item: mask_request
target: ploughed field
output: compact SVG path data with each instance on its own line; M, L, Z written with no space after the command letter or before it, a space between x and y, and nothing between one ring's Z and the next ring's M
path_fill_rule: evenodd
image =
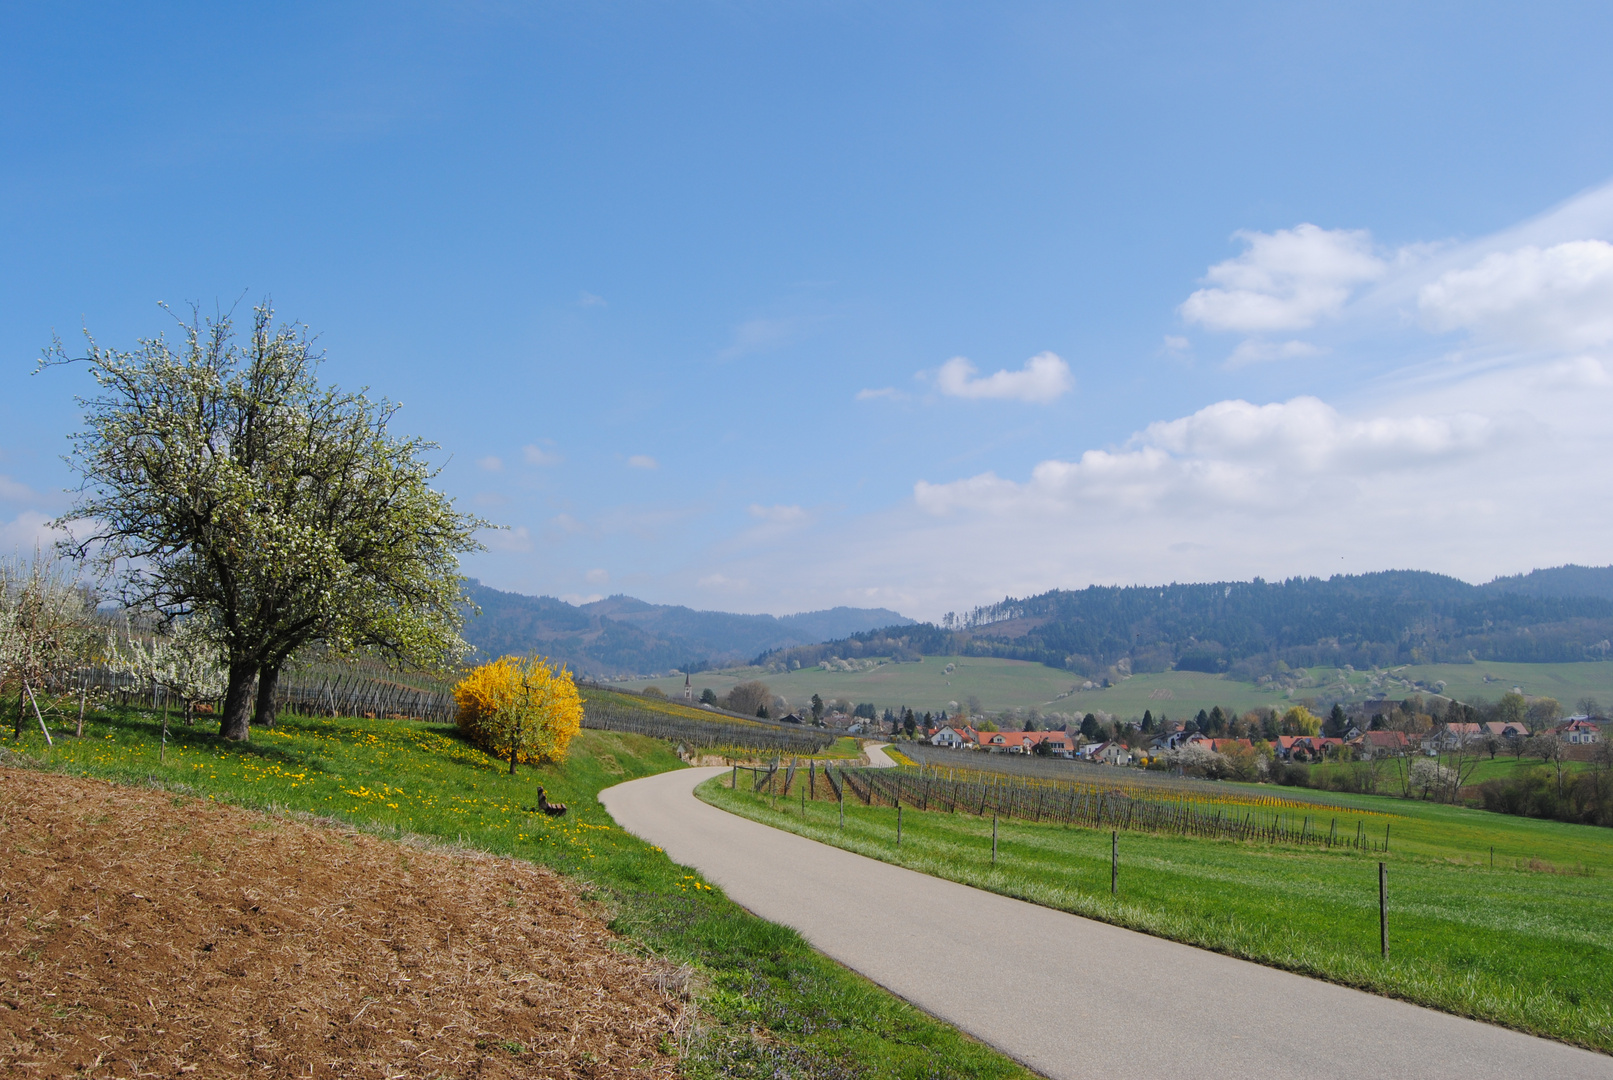
M758 792L747 770L700 785L698 796L743 816L911 869L1247 959L1613 1053L1613 831L1385 797L1328 794L1252 785L1183 785L1179 815L1115 814L1115 802L1170 800L1161 785L1141 785L1126 799L1084 784L1055 799L1057 780L960 771L960 790L933 782L925 810L922 777L946 774L906 768L899 846L894 777L852 776L842 807L819 772L813 799L802 800L807 774L798 772L789 794L779 794L785 771ZM1390 956L1380 956L1378 862L1387 864ZM1111 852L1118 831L1118 890L1111 896ZM992 863L993 807L999 805L996 863ZM1263 1022L1304 1022L1304 1018L1260 1018Z
M220 805L216 801L21 769L0 769L0 1071L22 1075L357 1077L674 1076L677 1062L661 1050L684 1006L658 989L660 967L613 947L613 936L561 875L530 863L461 850L384 840L346 828L300 822Z
M794 930L756 919L692 871L617 827L595 797L605 786L683 766L669 742L641 734L585 728L572 742L566 761L517 771L463 741L451 726L382 719L289 716L244 744L218 739L215 726L171 724L164 749L161 714L133 707L90 713L78 739L74 716L50 717L53 745L34 727L0 745L2 777L64 774L113 801L87 815L84 838L58 842L64 824L19 830L17 814L3 810L5 858L48 858L55 893L0 903L11 953L34 964L26 1026L0 1029L1 1074L73 1075L84 1006L104 1010L144 1072L170 1076L195 1063L198 1075L308 1075L302 1054L321 1027L330 1037L327 1075L378 1076L618 1075L636 1045L645 1076L672 1063L684 1077L1022 1078L1023 1069L815 952ZM93 928L144 997L87 997L117 988L49 969L60 943L89 939L78 924ZM625 984L594 960L595 913L609 928L627 980L640 969L667 989L645 997L636 1020L604 1009ZM547 919L564 908L588 930L574 958L536 951ZM129 876L147 872L189 882L196 894L141 908L158 890ZM202 1005L216 1008L226 1057L200 1058L197 1024L211 1024ZM605 999L554 998L556 1012L517 1014L520 1002L597 985ZM225 802L246 808L244 829L227 835L208 832ZM24 1024L10 980L7 968L0 1024ZM364 830L314 829L285 819L304 812ZM538 786L570 811L557 819L537 811ZM89 1076L131 1075L110 1050ZM570 1037L611 1023L616 1044ZM434 854L422 837L485 854ZM326 864L349 865L328 886L317 880ZM141 809L122 817L110 807L137 795ZM330 928L310 927L299 912L322 912ZM462 999L425 993L449 980ZM22 872L0 862L6 892ZM74 859L98 845L100 863ZM475 1035L457 1044L457 1022ZM485 986L452 984L486 975ZM96 777L135 786L105 788ZM571 1056L553 1056L557 1038ZM578 963L580 983L563 969Z

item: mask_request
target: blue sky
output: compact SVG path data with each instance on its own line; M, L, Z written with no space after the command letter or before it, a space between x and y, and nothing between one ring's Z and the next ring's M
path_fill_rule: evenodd
M1613 70L1603 56L1613 12L1602 5L1347 4L1291 5L414 4L259 7L46 6L0 10L0 521L0 545L26 549L68 502L62 454L83 376L29 371L53 331L123 346L170 325L156 303L248 306L262 296L321 335L331 378L403 401L402 425L443 445L441 484L466 508L505 526L465 568L495 587L580 598L617 592L700 607L778 613L842 604L885 605L919 617L1053 587L1415 567L1479 579L1567 561L1609 563L1613 381Z

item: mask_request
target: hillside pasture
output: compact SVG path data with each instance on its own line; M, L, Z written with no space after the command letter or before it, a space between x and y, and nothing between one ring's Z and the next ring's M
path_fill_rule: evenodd
M1111 687L1080 690L1085 678L1073 672L1032 662L981 657L929 656L920 663L889 663L861 671L824 670L816 667L776 674L754 667L701 672L693 678L695 693L708 686L720 695L741 681L761 680L796 709L807 709L814 692L823 698L875 703L880 709L910 707L919 712L947 710L950 702L965 704L973 694L990 713L1029 709L1074 715L1102 712L1124 719L1141 717L1145 710L1174 719L1185 719L1216 706L1239 713L1258 707L1282 708L1304 699L1352 702L1434 693L1437 682L1445 682L1444 693L1464 701L1493 700L1518 685L1527 696L1552 696L1570 713L1578 700L1589 695L1613 710L1613 661L1540 664L1404 665L1377 671L1350 672L1330 667L1295 670L1290 680L1257 684L1210 673L1181 671L1140 674L1116 680ZM683 675L613 684L633 691L653 684L674 697L683 693Z

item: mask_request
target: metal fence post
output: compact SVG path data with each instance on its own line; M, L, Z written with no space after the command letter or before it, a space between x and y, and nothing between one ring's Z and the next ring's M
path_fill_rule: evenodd
M992 845L991 862L994 866L997 860L998 842L998 814L994 808L992 839Z
M1379 872L1380 930L1380 938L1381 954L1383 958L1387 959L1389 955L1389 948L1387 928L1387 886L1386 867L1384 862L1379 862L1378 866Z
M902 826L902 805L897 801L896 808L897 812L896 819L896 845L901 846Z

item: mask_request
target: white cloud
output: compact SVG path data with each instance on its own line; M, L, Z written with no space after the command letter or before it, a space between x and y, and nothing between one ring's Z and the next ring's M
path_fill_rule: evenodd
M659 468L659 462L654 458L647 455L640 454L631 456L627 460L628 467L650 470L655 470Z
M577 606L581 606L597 602L604 598L602 594L596 593L589 594L565 593L559 597L563 602Z
M602 585L608 582L610 578L609 572L601 568L595 568L587 571L584 576L586 581L590 584Z
M1295 340L1277 343L1248 338L1237 346L1226 362L1227 368L1236 368L1258 363L1321 356L1325 350L1306 342Z
M51 517L34 509L21 512L13 521L0 523L0 555L14 554L29 555L36 549L46 550L57 541L66 538L66 532L51 527ZM83 523L88 527L94 523Z
M491 472L498 472L503 470L503 463L502 459L496 456L490 455L477 459L476 463L481 469Z
M786 524L791 524L803 521L808 517L807 512L798 505L781 505L765 506L753 503L748 508L751 516L773 523Z
M546 450L535 444L529 444L523 447L523 459L527 464L537 466L550 466L558 464L564 460L562 456L556 452Z
M1165 335L1163 339L1163 347L1167 352L1180 354L1191 351L1191 343L1188 338L1177 335Z
M970 510L997 514L1041 510L1198 512L1287 506L1329 489L1328 480L1362 483L1381 473L1420 469L1441 459L1482 453L1495 445L1500 424L1473 413L1347 419L1315 397L1302 397L1261 407L1241 400L1222 401L1177 420L1153 423L1121 450L1087 450L1077 461L1046 460L1036 466L1024 484L1004 479L990 472L948 483L917 482L913 496L918 507L936 516Z
M602 297L586 291L581 291L575 305L582 307L604 307L608 306L606 300Z
M1043 352L1029 359L1021 370L1012 372L1003 369L987 377L976 377L977 368L965 357L954 357L941 366L937 374L937 384L944 395L968 399L1009 399L1040 403L1054 400L1073 388L1073 378L1065 361L1052 352Z
M859 391L855 396L855 400L862 401L881 399L906 400L906 395L892 387L885 387L881 388L866 388Z
M1241 231L1234 235L1248 246L1242 254L1211 267L1205 277L1208 287L1193 292L1179 309L1183 319L1210 329L1250 333L1294 331L1311 327L1320 319L1338 314L1355 287L1384 276L1389 265L1373 253L1370 234L1363 230L1329 230L1307 223L1271 233Z
M1576 240L1544 248L1530 245L1507 251L1492 252L1471 265L1446 272L1419 290L1418 306L1428 323L1437 330L1463 329L1523 347L1570 350L1605 346L1613 341L1613 245L1601 240Z
M0 500L19 502L34 501L40 499L40 494L26 484L14 480L8 475L0 474Z

